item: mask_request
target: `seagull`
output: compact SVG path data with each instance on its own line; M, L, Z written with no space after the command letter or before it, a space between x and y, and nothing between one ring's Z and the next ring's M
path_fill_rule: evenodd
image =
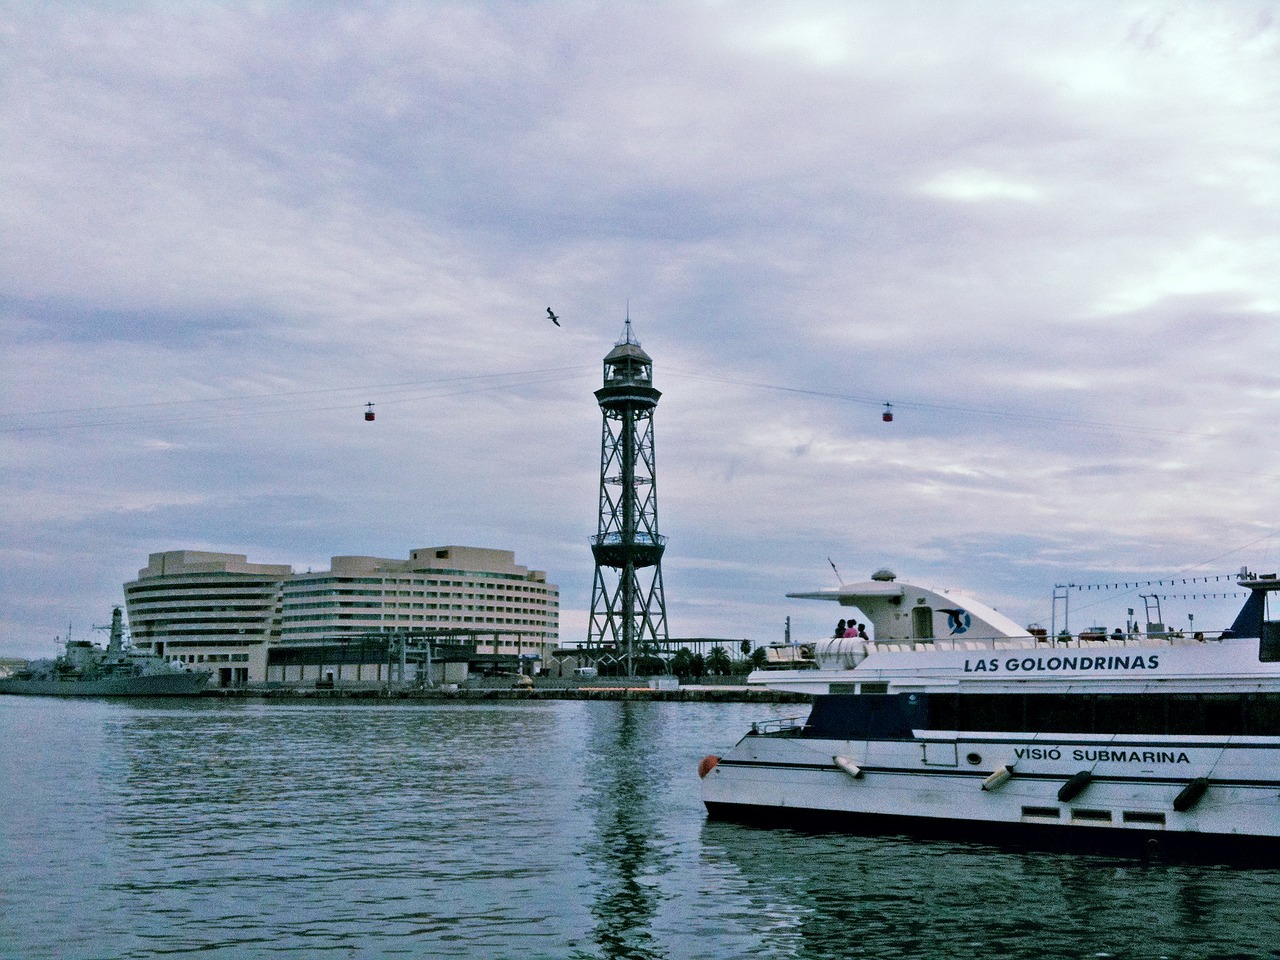
M558 318L549 306L546 311L548 316L555 325L559 328L560 324Z

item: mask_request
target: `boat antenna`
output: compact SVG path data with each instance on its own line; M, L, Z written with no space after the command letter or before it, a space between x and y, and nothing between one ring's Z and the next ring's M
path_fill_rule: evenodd
M828 556L828 561L836 575L838 581L841 586L845 585L843 579L831 558Z

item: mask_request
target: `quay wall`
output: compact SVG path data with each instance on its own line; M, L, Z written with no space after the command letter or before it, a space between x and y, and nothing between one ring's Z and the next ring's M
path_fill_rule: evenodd
M414 702L520 700L629 700L663 702L702 702L811 703L814 695L796 692L722 685L653 689L646 686L577 686L525 689L479 687L394 689L362 687L328 689L302 686L273 688L210 689L200 693L202 697L283 700L292 702L348 700L374 700Z

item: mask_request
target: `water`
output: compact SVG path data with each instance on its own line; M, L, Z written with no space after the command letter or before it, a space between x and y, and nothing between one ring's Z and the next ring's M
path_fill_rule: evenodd
M795 714L796 706L612 702L510 702L465 705L277 704L211 701L136 704L0 697L0 958L306 957L667 958L961 957L991 955L1033 958L1280 957L1280 871L1140 862L890 838L815 835L707 822L698 798L696 761L733 744L751 721Z

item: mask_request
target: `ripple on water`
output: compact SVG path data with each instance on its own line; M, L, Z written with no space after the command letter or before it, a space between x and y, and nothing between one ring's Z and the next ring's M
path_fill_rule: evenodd
M794 713L794 706L548 702L471 705L81 704L0 698L6 816L0 851L0 957L153 957L190 952L221 958L328 955L366 957L780 958L937 956L1136 957L1276 956L1280 872L1205 866L1148 864L944 843L759 829L705 821L694 771L698 758L734 742L751 721Z

